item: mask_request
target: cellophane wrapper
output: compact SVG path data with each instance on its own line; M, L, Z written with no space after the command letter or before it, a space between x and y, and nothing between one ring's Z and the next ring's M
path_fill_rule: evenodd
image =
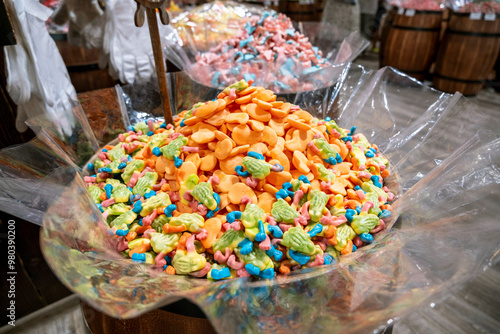
M175 29L171 28L162 38L164 53L169 61L189 75L191 79L209 88L216 89L222 89L235 81L246 79L245 74L255 75L254 80L255 84L266 87L278 93L293 94L306 90L315 90L328 87L336 83L325 79L328 75L329 67L322 68L312 72L303 67L300 62L294 62L293 73L295 86L281 83L280 78L276 73L290 58L279 58L271 63L262 59L246 60L241 61L237 59L221 62L217 62L206 65L197 61L197 56L208 51L222 42L228 40L245 28L246 19L250 16L255 15L259 16L265 12L274 13L274 11L261 6L252 6L228 2L223 4L234 12L240 13L240 20L232 20L230 24L222 29L212 22L208 21L192 21ZM322 57L332 65L350 62L357 58L370 44L358 31L352 32L337 28L334 24L323 22L293 22L294 29L308 38L313 47L317 47L322 53ZM220 79L215 84L212 80L216 73ZM220 2L216 2L204 5L211 8ZM221 78L230 78L227 81Z
M388 67L374 72L349 63L331 68L336 75L336 83L331 91L306 92L297 95L294 100L318 117L331 116L344 128L355 126L390 159L393 178L388 186L399 191L393 205L393 217L398 219L376 236L374 243L340 259L335 265L316 267L270 280L235 279L213 283L203 279L169 275L151 265L139 264L124 258L116 250L116 239L106 225L86 189L81 169L89 155L80 156L79 146L96 149L101 140L86 122L81 109L75 106L75 136L60 139L49 123L37 120L31 124L40 127L37 138L27 144L0 150L0 210L43 225L41 233L41 247L47 261L61 282L95 308L114 317L132 318L185 297L199 306L219 333L322 333L326 332L361 333L382 331L388 324L393 324L395 332L447 333L496 332L499 326L500 228L498 218L500 195L500 148L499 121L482 112L476 105L459 94L451 95L436 91ZM114 123L125 127L130 114L140 114L138 118L147 117L149 110L136 110L144 103L138 103ZM194 85L191 94L201 98L204 94ZM129 100L140 93L137 86L129 96Z
M495 14L500 14L500 0L446 0L446 5L454 11L456 12L471 13Z

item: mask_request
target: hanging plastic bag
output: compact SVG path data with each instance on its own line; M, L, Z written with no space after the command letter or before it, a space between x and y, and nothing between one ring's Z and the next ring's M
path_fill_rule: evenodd
M7 5L12 19L18 45L4 47L6 61L7 83L7 91L18 107L17 111L16 128L21 132L26 131L27 127L24 123L29 118L44 114L55 124L60 133L71 133L73 120L71 99L76 98L76 93L72 85L64 63L58 51L55 43L50 36L45 26L45 22L52 12L35 0L19 0L14 2L8 0Z

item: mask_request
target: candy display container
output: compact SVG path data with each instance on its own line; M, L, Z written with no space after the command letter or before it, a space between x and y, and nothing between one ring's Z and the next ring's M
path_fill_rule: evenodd
M495 66L495 61L500 53L500 18L498 14L486 14L478 13L477 19L470 13L452 12L448 26L438 50L433 85L438 89L449 93L459 91L465 95L476 95L482 87Z
M465 329L473 327L482 332L494 332L499 324L498 316L491 313L471 313L471 309L488 309L497 305L497 300L478 297L498 295L498 286L491 284L491 277L498 277L498 241L500 237L498 222L500 143L497 120L489 118L459 94L449 95L427 87L393 69L385 68L378 71L369 71L357 66L345 64L338 67L335 89L329 97L304 93L301 103L319 106L319 117L331 116L343 127L355 126L391 160L391 172L397 171L401 191L393 204L393 213L399 220L375 237L375 242L339 259L336 264L316 267L268 280L234 279L218 282L166 274L159 268L125 259L115 250L117 239L112 235L86 189L80 164L54 145L49 124L45 124L44 132L34 142L0 151L0 208L5 211L44 225L41 235L41 246L48 263L61 281L94 308L111 316L130 319L184 298L198 304L218 333L274 332L278 333L339 331L347 333L374 331L394 322L411 331L431 332L437 326L428 318L444 323L452 316L452 329ZM81 126L79 131L89 131L88 137L98 139L95 131ZM455 298L462 295L469 288L468 298ZM415 314L427 315L416 321ZM150 110L135 110L147 115Z
M393 17L388 32L387 38L384 43L383 58L384 65L396 68L421 81L425 80L436 54L440 36L442 16L442 11L426 11L401 8Z
M328 23L308 22L293 23L286 16L265 10L261 15L254 15L242 21L238 33L230 38L220 37L221 43L202 52L190 43L185 43L178 33L173 31L164 37L164 50L170 62L190 75L192 79L206 86L221 89L241 79L254 80L255 84L272 90L280 94L297 93L325 88L336 83L324 79L325 71L329 71L328 66L354 60L369 44L359 33L343 31Z

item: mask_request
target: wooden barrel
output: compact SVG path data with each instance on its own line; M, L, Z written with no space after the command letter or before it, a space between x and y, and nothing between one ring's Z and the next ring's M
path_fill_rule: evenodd
M112 334L135 333L159 333L184 334L214 334L216 333L210 323L199 309L194 311L190 309L190 305L186 308L187 303L192 304L185 300L181 300L164 308L155 310L142 315L134 319L124 320L116 319L96 310L86 303L82 301L82 311L85 322L92 334ZM184 309L178 313L179 306ZM189 315L186 315L186 310L191 311Z
M454 93L458 91L467 96L472 96L477 94L482 87L488 76L492 71L500 51L500 17L497 15L492 18L471 19L470 14L456 13L452 13L450 19L449 24L440 46L437 58L433 82L434 87L439 90L450 93Z
M419 11L398 9L398 13L393 18L384 47L384 62L386 66L391 66L417 79L422 81L426 78L437 51L441 27L442 16L442 12L434 11Z
M68 43L66 34L52 34L51 36L55 41L59 51L65 63L72 83L77 93L110 87L114 86L117 82L111 78L108 72L108 69L100 69L98 65L99 49L87 49L80 47L73 46Z
M314 1L297 1L289 0L285 1L286 5L286 10L282 11L294 21L298 22L301 21L316 21L316 14Z
M328 0L316 0L315 5L316 22L317 21L321 21L323 11L325 2L326 1Z

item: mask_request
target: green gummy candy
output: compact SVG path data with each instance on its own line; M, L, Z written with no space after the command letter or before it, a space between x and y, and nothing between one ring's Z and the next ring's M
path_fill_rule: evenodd
M355 215L351 224L352 229L359 235L359 234L368 233L374 228L380 224L378 216L377 216L373 214L364 214L359 215Z
M327 204L329 197L323 192L318 190L314 190L310 192L308 196L310 200L309 213L311 217L311 219L315 222L319 221L322 216Z
M180 135L177 138L172 141L167 145L160 148L161 151L165 157L171 160L173 160L180 155L181 150L182 146L186 145L188 141L184 136Z
M113 220L110 224L111 227L115 227L118 229L126 229L128 225L132 223L137 217L137 214L131 210L128 211L122 214Z
M228 87L226 87L223 91L224 94L229 94L230 90L234 88L236 92L240 92L247 88L248 88L248 83L244 80L243 79L238 82L232 84Z
M340 137L346 137L347 135L346 131L342 128L338 126L336 122L333 120L330 121L325 123L327 129L331 132L334 128L338 133L339 131Z
M386 192L382 189L374 185L372 181L367 181L369 182L363 182L361 186L361 187L367 194L371 192L377 195L377 198L381 196L383 200L383 203L387 202L388 196Z
M147 172L143 177L139 178L138 182L137 183L133 189L133 193L135 194L139 194L142 196L151 189L153 185L157 182L158 176L159 175L155 172Z
M161 207L165 207L171 204L171 202L168 194L166 193L161 192L155 196L150 197L146 201L142 203L142 209L139 214L143 217L145 217L151 214L156 208Z
M145 166L145 162L142 160L133 160L133 161L129 163L123 171L122 175L121 176L124 182L127 183L131 180L130 179L135 171L141 172L144 170Z
M169 223L170 225L177 226L185 226L188 232L198 232L203 228L204 224L204 218L200 215L196 213L184 213L176 217L172 217Z
M123 203L117 203L119 204L114 204L109 207L105 210L109 215L112 215L117 216L125 213L130 210L129 206Z
M111 178L109 178L106 180L106 184L110 184L114 187L113 188L118 186L122 183L119 180Z
M121 143L117 145L112 149L107 152L107 155L109 159L110 160L114 162L114 161L118 161L119 162L121 158L125 157L126 155Z
M263 250L257 247L253 247L252 251L248 254L245 255L241 254L238 248L235 251L236 255L246 264L252 264L257 267L262 271L273 266L271 259Z
M94 166L95 170L97 170L105 166L104 163L104 161L99 159L100 158L96 158L94 162Z
M206 264L206 260L204 256L195 252L186 253L186 251L182 251L178 250L172 261L172 264L176 271L176 274L184 275L193 272L198 271L204 268Z
M120 160L115 160L104 167L110 168L112 170L111 173L121 173L121 170L117 168L120 164L121 163Z
M273 204L272 208L271 213L274 219L278 222L282 222L292 224L290 223L294 223L294 219L298 217L299 217L300 214L294 209L284 200L281 198Z
M181 235L180 233L162 234L164 233L151 233L151 245L153 249L156 253L162 253L167 254L174 250L177 246L179 242Z
M104 192L102 189L95 185L90 185L88 188L89 191L92 199L96 204L100 203L101 201L100 197L103 192Z
M338 152L323 138L319 138L314 140L314 143L316 147L321 151L320 155L323 159L327 159L331 157L335 158Z
M150 130L149 131L149 126L144 121L142 122L136 123L134 126L135 132L137 132L142 131L143 134L147 134Z
M366 165L366 157L364 151L363 151L358 147L354 146L351 151L358 160L359 165Z
M154 134L154 135L150 137L148 145L151 150L156 147L158 147L162 146L167 142L168 134L164 133L157 133L159 134Z
M214 253L220 250L223 254L227 248L233 251L245 238L243 231L237 231L230 229L223 233L223 235L218 239L217 239L213 246Z
M132 193L125 185L121 184L114 186L112 193L112 198L114 198L117 203L124 203L128 202Z
M336 236L335 234L337 241L337 245L335 245L335 248L340 251L342 251L346 246L348 242L348 240L352 240L356 237L356 233L350 226L345 223L337 227Z
M266 215L264 210L257 205L255 204L248 204L243 212L242 211L241 221L245 228L252 228L258 226L259 219L260 220L264 222L266 219Z
M334 173L326 168L324 165L317 163L315 164L318 170L319 174L318 178L322 181L334 183L336 177Z
M271 170L271 165L263 160L255 159L257 158L250 157L246 156L248 157L243 158L242 164L246 167L247 171L254 177L262 180L263 179L270 174Z
M310 239L309 235L303 231L301 227L292 227L287 231L283 234L283 240L281 244L295 251L297 251L307 255L311 255L316 251L314 243Z
M198 184L197 184L192 191L191 194L197 201L203 204L210 210L215 210L217 207L217 203L214 198L211 184L208 182L203 182Z
M165 215L159 215L161 216L157 216L153 221L151 225L152 228L156 230L156 232L157 232L161 233L163 230L163 225L164 225L169 222L169 217L168 217Z
M184 120L189 118L193 116L192 115L193 111L204 104L205 103L199 102L197 103L185 114L183 120L184 118Z

